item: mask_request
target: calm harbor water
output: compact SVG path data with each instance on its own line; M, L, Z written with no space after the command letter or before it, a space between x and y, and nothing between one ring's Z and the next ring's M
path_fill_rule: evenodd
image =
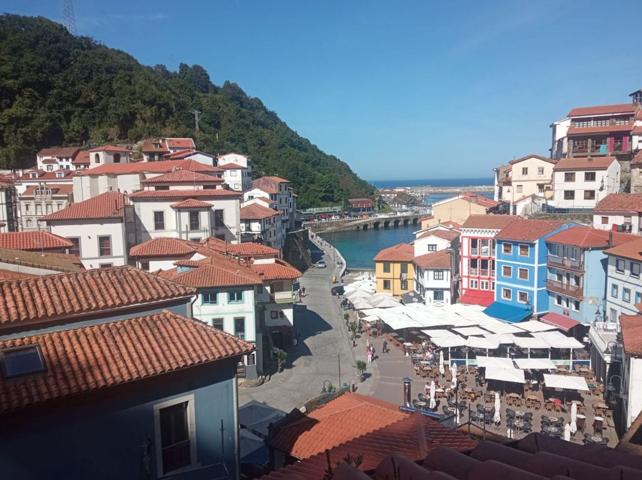
M359 269L374 269L374 263L373 259L379 250L396 244L402 242L411 242L414 238L413 232L419 229L419 226L404 227L374 230L367 230L336 232L320 235L341 252L346 261L348 268Z

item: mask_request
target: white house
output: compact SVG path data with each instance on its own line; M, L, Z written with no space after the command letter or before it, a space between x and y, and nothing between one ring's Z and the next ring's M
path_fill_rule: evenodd
M426 304L449 304L454 303L456 287L456 256L454 250L446 249L424 254L415 257L414 261L415 269L415 289L417 293L423 297Z
M88 200L72 204L65 208L42 218L51 232L72 242L73 246L68 252L79 256L86 269L127 265L129 244L132 240L131 235L128 239L128 231L133 232L133 221L131 207L128 206L126 196L118 192L107 192Z
M607 273L605 319L608 322L617 326L620 315L634 315L638 313L636 305L642 303L642 281L641 277L642 263L642 237L641 239L628 242L612 247L604 251L608 258Z
M245 191L250 189L252 185L252 171L251 160L246 156L235 153L229 153L224 155L220 155L217 160L217 165L224 171L223 176L225 183L232 189L238 191Z
M130 163L130 159L131 151L128 149L120 146L110 145L105 145L97 147L88 150L89 156L89 166L90 168L102 165L117 164L126 164Z
M263 243L272 247L280 250L283 246L285 240L282 236L282 230L280 227L280 213L277 211L259 204L252 203L252 204L243 205L240 210L241 230L241 241L246 242L246 241Z
M219 252L209 248L202 242L195 242L177 238L165 237L158 237L146 241L133 246L129 252L129 257L136 261L136 266L141 269L146 271L155 272L159 270L170 270L176 266L176 262L183 261L196 261L201 260Z
M51 213L56 212L65 208L70 204L73 199L72 191L73 187L69 184L54 184L38 183L40 184L28 186L24 192L19 195L18 200L18 211L20 222L20 229L24 231L33 230L39 230L44 228L42 221L43 217Z
M437 225L426 230L417 233L416 237L413 243L414 251L414 256L419 256L424 254L442 250L449 248L454 248L458 249L459 243L458 244L459 232L453 229L448 229L439 225Z
M622 231L640 235L642 232L642 193L633 194L623 193L612 193L603 198L596 206L593 211L593 227L597 229Z
M141 150L145 162L161 161L168 155L181 151L192 151L197 150L193 138L152 138L142 141Z
M557 208L592 209L605 197L611 193L617 193L620 188L620 165L616 158L611 156L603 156L599 157L574 157L561 159L554 167L554 203Z
M74 160L80 151L78 147L55 147L53 148L46 148L39 151L36 156L37 163L36 167L38 170L50 172L61 169L68 170L75 170Z
M275 208L279 211L286 230L294 228L296 217L296 200L289 181L283 178L274 176L265 176L257 179L252 182L252 189L244 194L244 200L250 200L258 196L268 198L276 203Z
M622 364L621 379L614 375L607 381L607 386L613 387L622 400L622 426L624 430L628 429L638 416L642 410L642 315L624 315L620 318L622 339L622 351L621 356Z

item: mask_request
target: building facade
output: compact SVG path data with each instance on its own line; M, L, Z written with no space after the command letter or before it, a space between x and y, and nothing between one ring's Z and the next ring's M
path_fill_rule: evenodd
M638 194L614 193L607 196L598 203L593 212L593 227L597 229L608 230L631 233L638 235L642 234L642 194Z
M401 243L382 250L374 257L375 265L376 287L377 293L383 293L398 297L404 294L415 290L414 254L414 250L412 245Z
M611 156L603 156L601 157L575 157L560 160L554 167L554 203L557 208L568 209L592 209L604 198L609 194L620 192L620 165L616 158Z
M446 249L421 255L414 258L415 280L415 290L424 300L424 304L445 305L454 303L456 299L456 274L457 261L455 250L450 249Z
M244 204L240 210L241 241L262 243L277 249L282 249L285 241L280 220L280 213L275 210L256 203L248 204Z

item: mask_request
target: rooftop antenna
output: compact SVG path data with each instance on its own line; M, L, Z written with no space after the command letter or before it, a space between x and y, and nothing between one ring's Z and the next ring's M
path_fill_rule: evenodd
M73 5L73 0L64 0L63 15L63 24L72 35L76 35L76 28L75 15Z
M195 109L190 112L194 115L195 119L195 131L198 132L199 130L199 124L200 116L201 112Z

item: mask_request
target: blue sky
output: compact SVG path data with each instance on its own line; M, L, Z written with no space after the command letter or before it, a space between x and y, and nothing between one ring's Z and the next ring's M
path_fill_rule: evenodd
M642 4L639 0L602 2L587 0L547 1L458 1L296 0L122 1L74 0L77 32L128 52L145 64L164 64L175 70L180 62L203 65L217 85L228 79L236 82L250 95L258 97L294 129L324 150L345 160L365 179L403 179L489 176L494 166L528 153L546 154L550 145L550 122L562 117L573 106L628 102L628 93L642 86L642 67L637 50ZM62 0L0 0L0 11L62 19Z

